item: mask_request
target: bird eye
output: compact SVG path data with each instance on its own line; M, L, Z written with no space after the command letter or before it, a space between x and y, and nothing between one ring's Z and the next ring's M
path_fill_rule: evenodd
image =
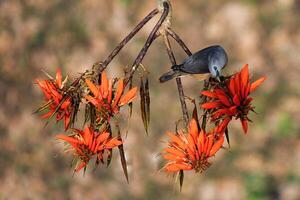
M215 66L214 65L214 70L217 71L217 67Z

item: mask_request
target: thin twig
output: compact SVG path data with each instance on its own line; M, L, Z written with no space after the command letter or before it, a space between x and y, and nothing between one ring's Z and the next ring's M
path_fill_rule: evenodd
M127 80L129 80L132 78L134 73L138 67L139 67L143 60L150 46L153 42L159 35L158 36L158 32L161 26L169 14L170 6L168 3L164 3L163 6L164 6L164 10L159 20L155 26L152 30L150 34L147 39L146 43L145 44L139 53L132 66L132 69ZM127 82L129 81L125 81Z
M130 33L121 41L118 45L109 55L104 61L104 62L100 64L101 68L100 66L99 72L102 72L114 58L122 49L144 26L150 20L157 14L158 14L159 10L157 9L155 9L147 15Z
M188 56L191 56L192 54L192 52L191 52L183 41L172 29L168 28L167 31L168 35L169 35L178 43Z
M187 125L189 121L189 117L186 102L184 97L185 97L183 88L181 80L181 78L176 78L176 81L178 89L181 104L184 120L186 124ZM177 64L176 63L175 57L172 50L168 36L168 35L165 34L164 36L164 40L165 44L168 54L170 61L173 66Z

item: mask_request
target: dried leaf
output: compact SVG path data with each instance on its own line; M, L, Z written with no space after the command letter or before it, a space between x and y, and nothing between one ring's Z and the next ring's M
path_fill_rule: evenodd
M48 102L41 106L36 110L32 113L35 114L43 111L49 108L49 106L54 102L52 101L48 101Z
M193 102L194 106L193 115L192 113L193 120L194 118L197 123L198 129L199 131L200 129L200 127L198 115L197 106L195 100Z
M133 109L133 104L131 101L129 104L129 111L130 109L129 114L129 118L131 118ZM129 81L129 89L130 91L133 87L133 84L132 77Z
M228 128L226 128L225 131L226 140L229 146L230 149L230 142L229 135Z
M125 156L124 147L123 149L123 144L119 145L118 147L120 155L121 162L124 174L126 178L127 183L129 184L128 172L127 168L127 164ZM121 135L120 128L117 121L116 123L115 123L115 125L118 133L118 137L121 141L122 140Z
M112 158L112 149L110 149L109 151L108 149L107 156L107 168L108 168L111 162Z
M147 124L149 125L150 121L150 96L149 83L148 76L146 77L145 88L145 93L146 97L145 95L146 105L146 110L147 118L146 116L147 120Z
M146 100L145 96L146 98L145 92L144 81L142 77L141 76L140 91L140 95L141 103L140 101L141 107L141 115L145 130L147 135L148 135L148 126L146 106Z
M45 126L46 126L57 112L60 108L61 106L67 98L67 96L66 96L64 97L63 97L59 104L58 104L56 108L52 114L48 119L46 122Z
M182 189L184 178L184 174L183 170L180 170L179 174L180 188L180 192Z

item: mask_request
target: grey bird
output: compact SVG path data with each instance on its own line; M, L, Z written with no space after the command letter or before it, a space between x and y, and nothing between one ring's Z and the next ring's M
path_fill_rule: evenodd
M170 71L162 75L159 79L161 83L168 81L174 78L183 76L187 75L191 75L199 80L205 80L211 76L217 78L221 75L221 70L227 65L228 61L228 57L226 52L223 47L219 45L215 45L203 49L195 53L184 60L182 64L172 66Z

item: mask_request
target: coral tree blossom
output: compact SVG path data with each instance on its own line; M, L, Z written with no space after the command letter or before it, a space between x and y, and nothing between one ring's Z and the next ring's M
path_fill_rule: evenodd
M163 158L169 162L162 168L167 172L177 172L181 170L193 170L193 169L197 172L202 172L207 169L211 165L209 159L216 154L216 153L222 146L224 139L223 133L218 133L214 131L207 133L203 130L199 131L197 123L193 118L189 124L188 133L184 134L181 130L178 134L167 132L167 134L170 138L168 145L163 151Z
M56 77L54 81L54 79L40 80L36 80L36 82L39 86L43 92L46 102L44 106L41 107L44 109L49 109L49 111L45 114L41 116L43 119L47 119L56 114L56 120L59 121L64 118L64 121L65 129L68 129L70 123L71 109L72 109L71 104L71 98L64 98L64 90L65 84L63 84L67 81L62 81L62 76L61 71L59 68L56 73Z
M137 91L137 87L135 87L130 90L125 94L122 96L125 87L123 78L118 81L118 85L115 91L113 89L113 80L108 80L105 72L103 72L101 76L101 83L100 85L96 85L93 83L88 79L86 79L86 83L93 96L89 95L86 95L85 98L92 104L96 107L97 111L99 111L102 115L101 114L102 118L104 116L109 119L109 117L119 112L120 107L129 103L132 102L136 95Z
M228 124L234 116L236 119L240 119L244 132L247 133L249 120L248 115L249 111L253 111L254 107L250 103L254 100L249 95L259 86L263 83L266 78L263 77L252 83L250 83L249 76L249 70L248 65L245 65L241 71L232 76L228 79L226 79L224 84L219 84L211 90L202 91L202 95L209 97L208 101L204 103L201 107L211 112L211 120L220 122L220 126L221 131L225 130Z
M121 140L117 138L112 138L110 133L105 131L101 132L94 131L92 127L87 127L83 130L71 129L76 133L69 136L63 135L57 135L56 138L62 140L70 145L68 150L74 150L74 156L80 161L78 162L74 172L79 172L83 168L87 166L91 158L96 155L97 159L97 164L99 161L103 162L103 156L104 152L112 149L122 144Z

